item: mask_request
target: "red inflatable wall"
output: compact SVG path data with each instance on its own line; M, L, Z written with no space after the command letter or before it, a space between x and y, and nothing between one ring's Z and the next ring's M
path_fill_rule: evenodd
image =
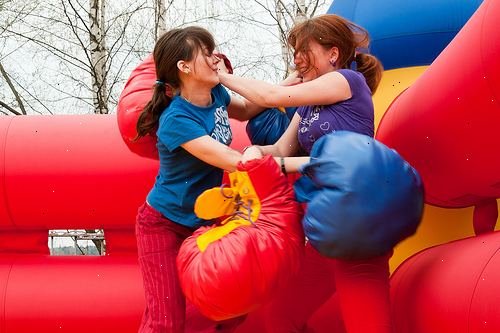
M47 253L48 229L88 229L101 228L106 231L107 253L135 251L133 228L137 208L143 201L154 180L158 166L157 161L140 158L130 153L120 136L116 123L116 117L112 115L84 115L76 116L2 117L0 121L0 167L2 174L0 182L0 252L15 252Z
M137 262L134 228L136 212L153 183L158 167L158 160L144 158L132 153L122 139L115 115L80 115L76 116L48 116L0 117L0 333L15 333L34 332L45 333L62 332L83 333L92 330L99 332L137 332L144 307L142 280ZM106 243L106 256L85 257L75 256L48 256L48 229L81 229L104 228ZM234 134L233 147L240 149L248 144L243 123L231 121Z

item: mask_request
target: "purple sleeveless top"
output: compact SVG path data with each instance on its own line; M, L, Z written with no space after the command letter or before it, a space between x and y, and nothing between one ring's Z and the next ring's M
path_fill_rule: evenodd
M341 69L337 71L345 77L350 86L352 96L350 99L333 104L316 106L302 106L297 109L297 112L301 118L298 130L298 140L301 147L309 154L315 141L325 134L330 133L336 130L346 130L374 137L374 108L370 89L367 85L364 76L359 72L348 69Z

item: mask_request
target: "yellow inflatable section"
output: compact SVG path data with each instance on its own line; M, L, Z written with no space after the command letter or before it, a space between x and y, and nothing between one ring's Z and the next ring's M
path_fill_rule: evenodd
M427 205L425 205L423 219L416 234L402 242L395 249L394 254L390 262L392 272L405 260L412 255L426 248L433 246L468 237L474 236L472 220L473 212L473 207L458 209L443 208ZM375 126L377 128L384 113L397 96L417 80L420 75L425 71L428 66L403 68L385 71L378 89L373 98L375 109ZM497 219L496 231L500 229L499 223ZM496 200L498 205L500 211L500 200Z

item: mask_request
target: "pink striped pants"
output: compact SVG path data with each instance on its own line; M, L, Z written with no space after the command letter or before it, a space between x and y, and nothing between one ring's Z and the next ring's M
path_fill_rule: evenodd
M185 238L191 235L193 230L168 219L145 202L139 209L136 221L136 234L138 249L139 265L142 273L146 302L146 306L139 331L141 333L188 333L232 332L245 318L237 318L221 322L214 322L202 316L192 304L187 304L179 283L176 265L176 258L180 247Z

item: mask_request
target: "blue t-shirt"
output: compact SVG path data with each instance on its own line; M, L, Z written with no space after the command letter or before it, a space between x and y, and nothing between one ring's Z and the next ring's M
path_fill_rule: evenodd
M178 95L174 97L171 103L163 112L160 117L157 133L158 141L157 146L159 154L160 166L154 186L147 196L147 202L166 217L179 224L193 228L210 223L200 219L194 214L194 204L197 197L204 191L221 184L223 171L200 160L179 146L196 138L207 135L226 145L231 144L232 136L226 108L230 101L230 97L226 90L219 84L211 90L213 104L207 107L200 107L190 103Z
M371 92L362 73L348 69L341 69L337 71L345 77L350 86L352 96L348 99L334 104L315 106L303 106L298 108L297 112L301 118L298 130L298 140L301 147L309 154L314 143L325 134L329 133L336 130L346 130L374 137L374 109Z

